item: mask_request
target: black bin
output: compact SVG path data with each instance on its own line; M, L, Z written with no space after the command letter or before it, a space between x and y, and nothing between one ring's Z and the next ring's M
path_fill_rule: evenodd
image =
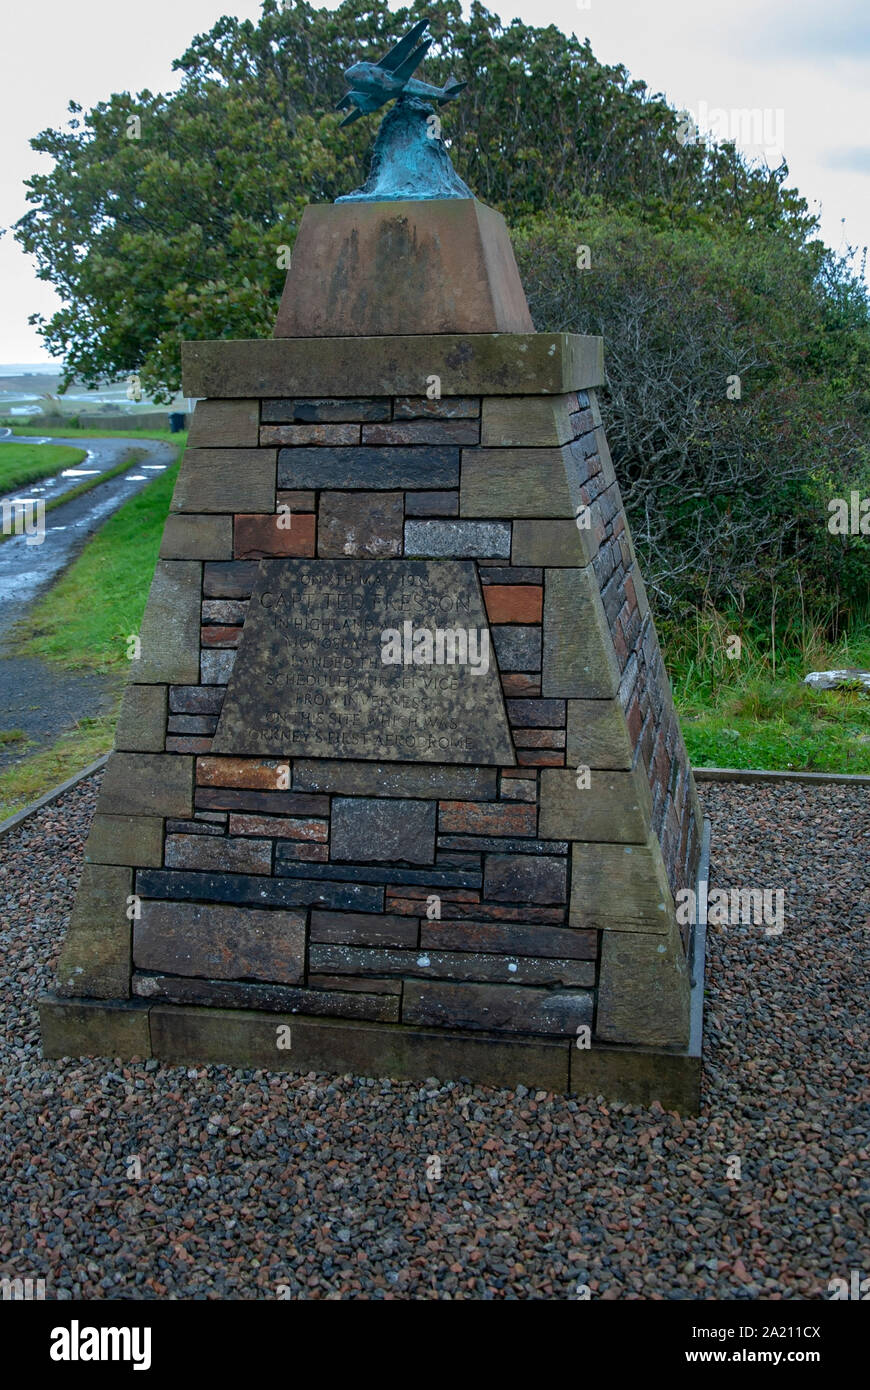
M171 412L169 416L170 432L175 433L184 431L186 418L184 413L180 412Z

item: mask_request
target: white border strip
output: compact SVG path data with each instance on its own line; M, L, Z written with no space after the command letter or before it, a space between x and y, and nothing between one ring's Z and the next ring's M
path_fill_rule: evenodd
M748 769L718 768L692 768L696 781L734 782L751 784L756 783L791 783L817 785L830 784L839 784L857 786L870 786L870 775L859 775L802 771L773 771Z
M49 791L35 802L17 812L0 824L0 839L38 811L61 797L64 793L102 768L111 754L107 753L68 780Z

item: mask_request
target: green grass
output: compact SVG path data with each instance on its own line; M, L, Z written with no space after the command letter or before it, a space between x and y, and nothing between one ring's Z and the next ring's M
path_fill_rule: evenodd
M66 468L74 467L86 458L86 451L69 446L47 445L30 445L0 441L0 493L6 493L53 475Z
M157 439L173 444L182 449L186 447L187 431L173 433L168 429L150 429L105 431L76 426L62 427L56 425L41 429L33 425L24 426L13 419L0 420L0 424L13 428L16 435L21 436L72 438L110 438ZM0 447L16 447L12 445L5 446Z
M25 759L0 773L0 822L33 802L49 790L70 778L111 749L117 715L116 710L98 718L81 720L75 727L60 738L51 748Z
M126 643L129 636L138 632L159 550L162 533L178 470L177 463L125 504L109 520L50 591L28 614L26 630L15 634L16 649L20 654L41 657L68 668L104 671L127 669Z
M177 463L123 505L90 541L78 559L28 615L27 626L13 632L13 647L19 654L35 655L65 667L127 674L126 638L138 631L157 557L178 468ZM49 748L29 757L23 731L11 730L0 739L0 743L20 744L24 758L0 773L0 820L10 816L111 749L122 687L120 681L114 708L98 718L82 720ZM174 435L170 441L177 444L184 436Z
M725 655L727 634L739 629L718 616L699 622L696 634L681 634L663 643L691 762L699 766L870 773L870 691L848 689L817 693L802 682L808 671L847 667L870 669L870 621L859 617L849 634L836 643L826 642L817 631L795 631L774 651L768 641L745 639L740 657L732 661Z

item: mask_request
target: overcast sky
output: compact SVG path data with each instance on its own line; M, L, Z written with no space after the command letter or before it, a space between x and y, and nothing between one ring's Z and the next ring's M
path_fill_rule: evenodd
M623 62L632 73L677 106L702 116L702 124L772 157L781 143L790 168L790 181L821 214L824 240L835 247L870 244L870 0L732 0L713 9L694 0L493 0L488 6L507 23L515 16L534 26L552 23L589 41L601 62ZM144 5L123 5L114 0L42 0L42 4L8 7L2 22L5 56L0 84L0 227L9 227L26 209L22 181L38 167L27 140L43 128L64 124L70 98L88 108L115 91L166 90L177 84L170 66L195 33L206 31L225 12L256 19L259 0L150 0ZM36 280L31 262L8 234L0 239L0 363L47 361L48 355L26 318L36 310L49 314L57 303L49 286ZM756 126L741 125L740 111L756 110Z

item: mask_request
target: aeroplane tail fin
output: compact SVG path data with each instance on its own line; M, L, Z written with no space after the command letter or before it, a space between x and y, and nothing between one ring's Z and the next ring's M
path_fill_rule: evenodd
M467 82L459 82L454 77L449 77L442 88L442 94L439 100L439 104L455 99L468 86Z
M423 60L433 41L432 39L427 39L422 43L399 65L392 70L392 76L401 81L408 80Z

